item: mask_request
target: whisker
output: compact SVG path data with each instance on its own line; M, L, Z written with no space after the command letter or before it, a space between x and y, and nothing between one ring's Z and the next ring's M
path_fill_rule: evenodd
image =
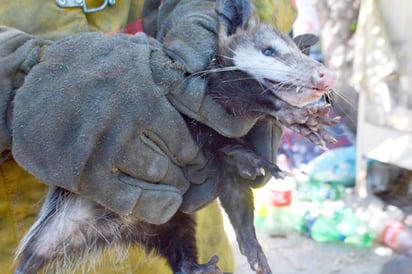
M333 89L333 94L341 98L342 98L342 100L350 106L353 110L357 110L357 106L353 105L354 102L348 98L348 97L344 95L344 93L337 90L338 89Z
M334 92L333 94L343 99L343 100L350 109L348 110L341 104L332 104L334 108L340 111L343 115L352 125L356 127L357 123L356 118L351 118L353 117L349 114L351 110L357 112L357 106L354 106L352 102L347 98L340 93L335 90L333 90ZM333 97L332 99L332 103L334 101Z

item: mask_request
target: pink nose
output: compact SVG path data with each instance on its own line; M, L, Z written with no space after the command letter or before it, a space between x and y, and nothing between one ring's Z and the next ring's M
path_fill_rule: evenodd
M327 68L323 66L319 66L313 73L312 75L312 79L313 83L317 89L324 90L331 89L334 85L336 81L336 77L334 73L330 70Z

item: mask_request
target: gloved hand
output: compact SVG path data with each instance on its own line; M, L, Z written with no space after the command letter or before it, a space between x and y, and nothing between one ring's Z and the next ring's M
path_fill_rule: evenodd
M193 77L185 78L182 88L173 88L167 96L171 103L182 113L212 128L223 136L236 138L246 136L256 152L270 162L274 162L278 145L282 132L282 126L274 121L257 122L257 118L246 116L235 116L228 114L226 109L205 93L205 80L197 75L205 70L214 56L215 45L217 30L217 15L215 11L215 1L201 0L165 0L160 7L146 1L143 10L143 21L145 30L149 27L149 34L154 35L162 43L164 52L171 58L182 64L186 72ZM181 209L186 212L191 212L203 206L213 199L218 195L215 181L210 178L206 182L191 186L184 196L184 201ZM270 171L264 176L260 176L252 180L248 180L244 178L238 178L252 185L261 185L268 181L271 176ZM152 69L156 71L162 71L162 67ZM153 25L158 26L154 31Z
M194 141L182 117L164 96L167 91L167 85L160 86L161 74L152 75L151 61L167 62L171 69L161 71L171 76L176 75L175 81L182 81L183 73L178 69L172 70L173 64L163 53L156 41L142 34L136 36L116 35L112 36L95 33L87 33L50 43L13 29L0 28L0 79L0 110L8 115L0 120L0 141L2 152L10 148L17 163L47 184L60 186L93 200L118 213L132 215L153 224L165 223L176 211L182 203L182 194L186 192L191 182L184 176L181 167L190 164L192 170L204 168L208 163ZM201 174L195 172L199 184L204 180Z
M265 153L271 162L279 139L271 134L252 136L262 129L268 132L273 130L270 124L254 127L257 119L228 115L225 109L204 94L204 81L197 77L184 78L187 73L201 68L190 64L205 64L212 58L208 54L199 56L199 62L195 54L188 58L176 58L180 63L173 62L169 57L186 52L183 47L181 52L167 49L180 49L172 46L176 41L179 45L179 36L170 36L163 46L141 34L136 36L107 36L94 33L70 37L47 46L28 48L31 57L28 62L21 54L20 61L28 64L27 75L21 87L11 87L7 84L0 88L16 94L13 107L7 99L5 105L13 114L5 120L6 138L10 143L8 128L13 132L12 153L18 163L46 183L63 187L87 197L121 214L130 214L154 224L165 222L174 214L182 201L181 195L185 193L182 209L187 212L191 212L203 206L218 195L214 191L216 182L211 179L207 160L193 141L184 121L175 108L187 115L208 125L227 137L238 137L251 134L252 144L256 144L256 151ZM0 56L5 56L25 43L10 39L9 30L2 30L0 40ZM204 11L214 16L209 17L200 12L191 19L201 18L199 27L204 28L209 23L216 24L213 6ZM9 51L1 49L2 39L13 45ZM37 40L18 31L15 37L25 37L26 41ZM13 73L0 74L0 79L6 79L13 78ZM203 51L195 46L189 53L204 52L211 54L209 50ZM215 35L213 31L204 37L214 41ZM207 7L193 3L192 8ZM256 180L268 180L269 174ZM15 65L13 71L23 69ZM167 19L177 18L175 14ZM189 40L192 34L183 38ZM163 8L169 7L165 1ZM184 175L180 167L185 167Z

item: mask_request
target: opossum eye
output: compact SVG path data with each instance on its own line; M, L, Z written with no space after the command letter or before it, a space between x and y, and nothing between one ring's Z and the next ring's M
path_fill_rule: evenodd
M272 57L276 55L276 52L274 48L270 47L265 49L262 52L265 56Z

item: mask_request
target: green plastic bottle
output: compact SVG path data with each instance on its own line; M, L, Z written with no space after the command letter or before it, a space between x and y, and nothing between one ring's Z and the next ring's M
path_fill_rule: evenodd
M347 208L343 208L329 213L329 214L320 215L313 220L311 226L309 227L310 235L315 241L322 242L332 242L341 241L359 247L369 247L374 243L375 236L368 224L358 218L353 212L353 211Z
M297 196L296 194L297 199L305 201L322 201L329 200L334 201L341 200L345 195L346 188L343 185L331 182L319 182L312 180L308 180L306 181L302 181L297 184Z
M309 229L311 238L318 242L330 242L345 241L345 235L341 234L337 228L339 221L334 218L329 216L321 215L314 219L312 224Z
M341 221L337 224L337 229L341 234L345 236L344 242L353 245L360 247L367 247L372 246L376 235L372 231L367 223L359 219L351 209L345 209Z

